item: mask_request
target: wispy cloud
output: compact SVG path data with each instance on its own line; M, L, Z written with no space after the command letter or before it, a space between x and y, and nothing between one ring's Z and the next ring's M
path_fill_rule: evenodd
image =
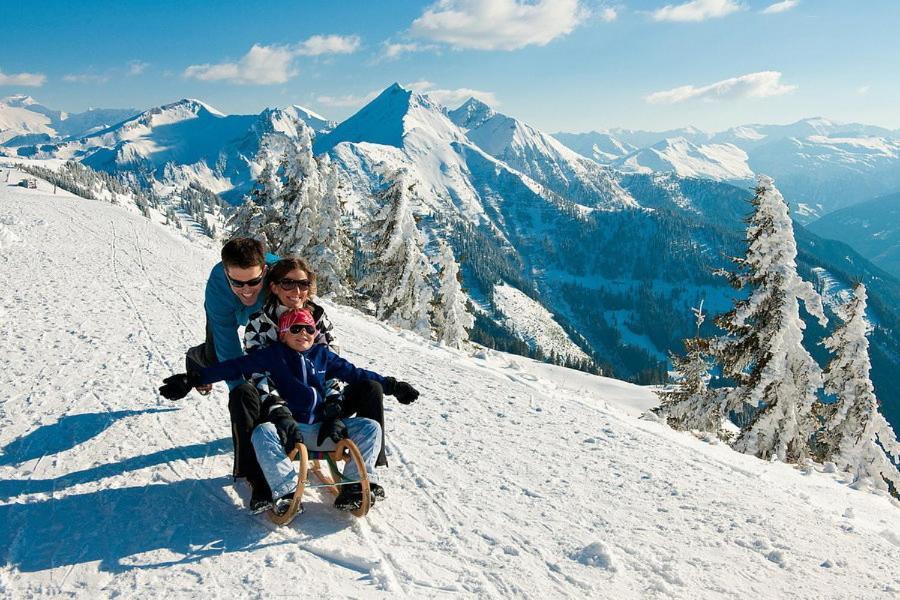
M357 95L330 96L326 95L316 97L317 102L330 107L360 107L374 99L380 94L382 90L377 90L361 96Z
M782 73L775 71L765 71L745 75L720 81L709 85L698 87L691 85L683 86L669 90L656 92L645 97L646 102L653 104L672 104L692 100L708 100L746 98L759 98L784 95L798 88L794 85L786 85L781 83Z
M460 49L499 50L515 50L530 45L546 45L554 39L569 33L590 16L589 12L581 6L578 0L539 0L535 2L522 2L515 0L438 0L411 24L410 33L414 36L447 44Z
M315 35L293 46L283 45L267 45L255 44L239 61L211 64L191 65L184 70L183 77L206 81L221 81L242 85L254 84L261 85L283 84L299 73L294 63L296 56L319 56L327 54L347 54L355 52L361 44L359 36Z
M799 0L784 0L772 4L762 11L762 14L775 14L784 12L794 8L799 4Z
M300 43L296 48L296 54L306 56L317 56L325 54L351 54L357 51L361 45L361 41L359 37L354 35L349 36L331 35L315 35Z
M407 83L404 87L426 95L438 103L448 107L455 107L463 103L471 97L473 97L493 107L498 107L500 103L495 94L495 93L481 90L477 90L469 88L445 89L438 88L431 82L422 80L415 82Z
M860 87L856 90L857 94L862 95L866 95L870 92L871 88L871 86L869 85L865 85Z
M698 22L713 18L718 18L726 16L741 9L740 5L733 0L692 0L681 4L665 6L652 12L652 17L655 21Z
M383 45L383 50L382 57L388 59L396 59L404 54L424 51L433 49L436 47L432 45L425 45L413 42L409 43L397 43L385 42Z
M109 81L109 77L106 75L102 75L91 73L82 73L80 74L68 74L62 77L63 81L70 83L76 83L99 84L105 83Z
M0 85L9 86L40 87L45 83L46 79L45 75L37 73L29 73L7 74L3 73L0 69Z
M146 69L149 65L149 63L138 60L133 60L128 63L128 75L135 76L143 74Z
M608 23L615 21L618 17L618 9L611 7L605 7L598 10L598 15L601 20Z

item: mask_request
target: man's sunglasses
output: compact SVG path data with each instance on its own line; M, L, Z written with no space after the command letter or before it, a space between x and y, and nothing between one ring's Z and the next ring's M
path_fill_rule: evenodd
M288 291L296 289L301 290L305 290L309 289L310 285L310 281L308 279L300 280L286 279L282 279L277 282L279 286L282 290Z
M254 287L260 284L264 280L264 275L259 276L259 277L244 281L234 279L229 276L228 277L231 286L235 288L241 288L245 286Z
M302 332L312 335L316 332L316 328L312 325L294 324L289 327L289 333L296 335Z

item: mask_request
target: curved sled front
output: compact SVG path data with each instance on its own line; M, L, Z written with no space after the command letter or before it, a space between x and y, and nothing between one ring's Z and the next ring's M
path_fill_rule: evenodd
M304 444L298 443L294 449L287 457L291 460L299 460L300 464L297 487L293 500L287 510L281 515L271 508L268 512L270 520L279 525L285 525L291 522L299 511L304 490L308 487L323 487L334 495L338 494L341 486L359 482L362 488L362 504L351 513L358 517L366 516L371 506L371 495L367 470L361 454L355 443L349 439L341 439L332 452L316 451L309 452ZM337 463L354 461L360 476L359 480L349 480L344 477ZM310 486L307 477L310 470L322 484ZM322 460L327 462L330 474L324 472Z
M270 520L279 525L285 525L291 522L298 513L301 503L303 492L307 482L308 463L308 452L306 446L299 442L288 456L290 460L299 460L299 467L297 488L294 494L293 500L288 508L285 512L280 514L273 509L268 510L268 514Z

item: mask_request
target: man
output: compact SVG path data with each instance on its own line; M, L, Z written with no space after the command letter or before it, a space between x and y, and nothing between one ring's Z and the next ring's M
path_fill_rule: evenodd
M221 262L214 266L207 281L204 306L206 315L206 341L188 351L186 360L188 372L194 367L203 367L245 355L237 328L246 325L251 315L262 308L265 298L264 279L268 265L277 261L277 256L266 254L263 244L258 240L238 237L226 242L221 251ZM252 489L251 510L265 510L271 498L271 493L254 454L250 436L259 418L260 408L259 394L255 387L243 379L226 381L229 388L229 407L235 456L233 474L235 478L246 477ZM209 393L211 385L196 387L199 393Z

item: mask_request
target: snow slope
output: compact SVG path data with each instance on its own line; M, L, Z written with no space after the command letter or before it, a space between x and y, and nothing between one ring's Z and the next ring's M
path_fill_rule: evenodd
M648 390L494 352L465 353L435 346L408 332L399 332L348 309L328 305L347 359L416 384L423 396L408 408L387 399L389 467L381 475L389 497L362 520L337 513L315 492L306 497L306 512L292 525L281 529L245 511L246 488L230 483L230 447L225 388L172 403L159 398L155 389L165 375L181 369L183 349L201 339L203 284L216 250L196 248L169 230L110 204L3 186L0 190L0 286L0 354L4 366L0 379L0 595L12 598L50 596L154 598L311 596L315 597L644 598L891 598L900 593L900 509L887 498L849 489L839 476L759 461L632 415L654 402Z

